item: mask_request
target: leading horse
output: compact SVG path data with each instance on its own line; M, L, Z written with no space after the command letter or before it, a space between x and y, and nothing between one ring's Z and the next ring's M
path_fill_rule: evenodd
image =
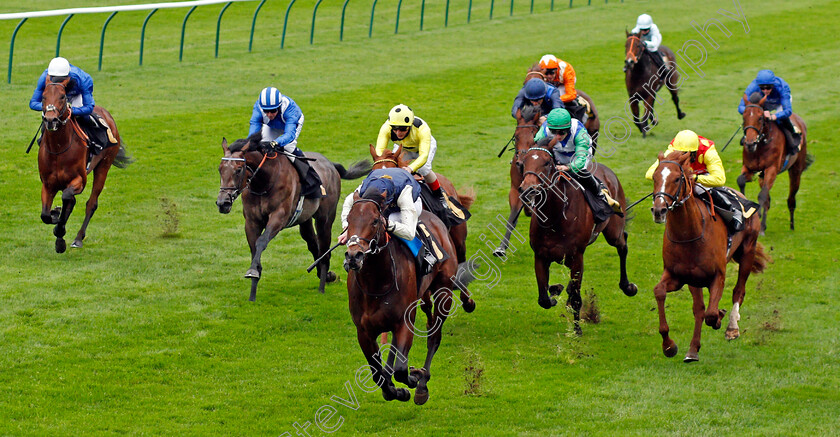
M760 184L761 188L758 199L760 206L759 212L761 219L761 233L765 233L767 213L770 207L770 191L778 174L787 170L789 177L789 195L787 201L790 217L790 229L794 231L794 211L796 207L796 195L798 191L802 174L810 164L807 152L807 128L802 118L796 114L790 114L791 121L801 130L801 141L800 150L792 156L786 167L784 161L786 157L785 136L780 127L774 122L767 120L764 116L764 106L766 96L755 102L750 102L744 95L745 109L743 116L744 142L742 158L743 164L742 172L737 181L740 191L744 193L746 182L750 181L754 173L761 172Z
M746 219L743 230L732 235L731 249L727 249L727 227L695 194L694 174L690 166L692 156L686 152L671 152L667 156L660 152L658 166L653 174L654 194L652 213L655 223L665 223L662 252L664 269L661 279L654 289L659 315L659 331L663 339L662 348L666 357L673 357L678 351L678 347L669 336L669 328L665 314L665 301L667 293L678 290L687 284L692 295L695 321L693 336L684 362L697 361L700 348L700 338L703 321L714 329L719 329L726 312L718 307L724 287L727 263L732 260L739 263L738 280L733 290L733 305L725 335L730 340L739 337L740 308L744 299L746 282L751 272L759 273L764 270L769 259L758 240L759 226L757 217L753 215ZM709 302L706 308L703 302L703 287L709 288Z
M224 155L219 166L221 181L220 191L216 203L220 212L227 215L230 211L234 201L241 193L246 234L252 257L251 264L244 277L252 280L249 300L254 301L262 270L261 256L268 244L282 229L298 226L301 237L306 241L308 250L316 260L328 250L331 242L331 230L335 217L340 188L340 179L356 179L370 172L370 164L363 161L354 164L346 171L343 166L331 162L321 154L307 151L306 156L320 177L326 196L319 199L301 199L301 185L298 174L288 157L283 153L262 151L260 147L261 134L257 133L246 139L239 139L229 146L225 138L222 142ZM319 292L324 293L326 283L336 280L336 275L329 270L330 258L329 253L317 264L317 275L320 279Z
M657 92L666 84L676 108L678 120L684 118L686 114L680 110L678 95L680 82L680 76L675 63L676 59L673 51L664 45L660 45L658 51L666 56L666 63L660 68L664 71L658 71L656 66L649 57L657 55L649 53L638 35L626 32L624 72L625 70L625 82L630 102L630 106L635 123L644 138L649 131L658 123L654 110ZM639 101L643 102L644 110L642 117L639 117ZM665 70L669 64L673 64L669 70Z
M347 246L344 265L348 273L347 282L350 312L357 331L357 340L372 371L374 381L379 385L386 400L408 401L411 396L409 390L395 387L391 379L392 373L396 380L416 390L414 400L417 405L425 403L429 396L427 384L431 376L430 371L431 362L441 342L443 322L456 311L452 306L453 290L460 290L461 303L466 312L473 312L475 305L466 288L473 277L468 269L462 269L452 256L435 265L430 274L417 278L414 257L408 247L389 235L385 228L387 221L383 215L384 197L376 192L354 193L354 201L348 215ZM420 217L426 228L440 244L440 249L451 254L455 248L443 223L428 211L423 211ZM427 336L427 354L423 369L408 368L408 356L415 334ZM377 337L384 332L391 332L392 343L386 365L383 369ZM419 329L414 325L417 306L427 315L426 329Z
M530 244L534 252L535 270L538 289L538 304L546 310L556 305L556 299L548 295L558 296L562 290L562 285L549 285L549 268L553 262L562 263L571 271L567 289L568 297L567 304L573 309L575 334L581 335L580 312L582 304L580 290L583 272L583 260L585 249L602 233L609 244L617 249L620 262L620 277L619 288L628 296L634 296L638 290L637 286L628 280L626 269L627 247L627 234L623 215L614 214L606 221L596 224L590 207L584 197L583 188L567 174L557 170L553 156L548 148L532 147L520 155L517 165L523 176L519 191L525 204L531 212ZM624 210L626 203L623 189L617 177L608 167L593 162L591 172L606 185L613 198L619 202Z
M66 96L66 87L70 79L58 80L49 77L43 93L43 106L42 119L43 135L39 144L38 165L42 185L41 196L41 219L46 224L54 224L55 251L62 254L66 249L66 243L63 237L66 233L66 224L76 204L76 196L82 193L86 185L88 173L93 172L93 188L86 205L84 222L70 247L82 248L88 225L98 206L98 199L103 189L109 170L112 164L122 169L132 161L127 156L114 120L108 111L101 107L95 105L93 112L107 123L119 146L105 148L93 160L89 170L87 161L88 155L87 138L76 120L71 116L72 110ZM62 206L52 209L53 199L58 192L62 193Z

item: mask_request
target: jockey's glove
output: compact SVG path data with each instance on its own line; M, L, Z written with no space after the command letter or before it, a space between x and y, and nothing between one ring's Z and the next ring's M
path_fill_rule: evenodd
M265 149L266 150L277 150L278 148L278 143L275 141L261 141L260 144L261 148Z
M393 232L395 229L395 224L394 224L387 220L387 217L386 219L386 225L385 227L387 232Z

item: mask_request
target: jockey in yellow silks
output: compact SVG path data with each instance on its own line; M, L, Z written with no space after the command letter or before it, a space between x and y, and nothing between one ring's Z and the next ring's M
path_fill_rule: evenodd
M399 146L403 146L403 157L412 160L410 164L403 168L412 173L420 174L435 196L439 197L444 208L449 208L446 198L446 193L441 187L436 175L432 170L432 164L437 148L436 140L432 135L429 125L419 117L415 116L412 110L406 105L398 104L390 110L388 118L380 128L375 149L377 154L382 154L391 141L394 145L395 151Z

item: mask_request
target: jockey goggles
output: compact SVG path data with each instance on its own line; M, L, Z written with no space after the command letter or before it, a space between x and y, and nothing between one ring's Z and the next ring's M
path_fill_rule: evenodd
M391 130L393 131L397 131L404 132L409 130L409 126L391 126Z
M276 113L278 112L279 108L275 108L273 109L263 109L263 112L267 114Z
M558 135L562 136L568 134L570 130L570 128L563 128L557 129L549 128L549 132L553 134L554 135Z
M762 90L771 90L773 89L773 85L761 85L758 87Z

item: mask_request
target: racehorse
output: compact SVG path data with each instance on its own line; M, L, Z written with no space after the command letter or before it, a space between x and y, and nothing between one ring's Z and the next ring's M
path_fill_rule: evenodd
M89 169L87 169L88 148L87 137L77 122L71 115L71 108L66 96L66 87L70 78L60 81L55 81L50 76L43 93L43 107L42 120L43 134L38 155L38 167L42 184L41 197L42 208L41 219L46 224L54 224L55 246L56 253L62 253L67 249L64 237L66 230L66 223L76 204L76 196L82 193L86 185L88 173L93 172L93 188L86 205L84 222L70 247L82 248L88 225L98 206L98 199L103 189L108 172L112 164L122 169L133 161L127 156L113 118L107 110L96 105L93 112L106 122L120 147L107 147L94 157ZM58 192L62 193L62 206L52 209L53 199Z
M510 163L510 186L508 199L510 208L505 234L500 244L493 253L496 257L505 257L511 234L518 222L519 215L523 209L523 205L519 190L523 178L522 173L517 164L520 155L534 146L534 138L540 126L541 110L539 106L527 105L522 109L517 111L516 117L517 125L511 140L514 144L514 155Z
M571 306L574 314L574 327L576 335L581 335L580 320L580 311L582 304L580 289L582 279L584 250L602 233L609 244L617 249L620 262L620 277L619 288L628 296L634 296L638 291L637 286L628 280L626 271L627 245L627 234L623 215L615 214L605 221L596 225L591 210L584 196L583 188L567 174L557 170L553 156L548 148L532 147L520 155L517 165L524 176L519 189L525 204L531 212L530 244L534 252L536 278L538 289L538 304L547 310L557 304L555 297L564 289L560 284L549 286L549 268L552 262L563 263L570 271L570 279L566 288L568 295L567 306ZM619 202L624 210L626 203L623 189L616 175L607 167L601 164L593 163L592 171L608 188L613 198Z
M592 112L592 116L587 118L586 124L585 122L584 125L591 138L593 139L593 145L597 148L597 140L600 127L600 121L598 113L593 101L589 95L580 89L576 89L577 94L588 102L589 108ZM535 63L527 73L523 84L532 78L538 78L548 83L548 82L545 76L542 72L539 63Z
M625 70L625 82L635 123L641 132L643 138L659 122L653 110L657 92L661 89L662 85L666 85L671 94L672 100L676 106L678 120L684 118L686 114L680 110L678 91L679 93L680 76L676 67L675 56L672 50L663 45L659 45L659 53L664 54L667 62L660 68L664 71L658 71L656 65L648 57L653 55L648 52L638 34L631 34L626 31L624 72ZM643 116L639 119L639 101L643 101L644 109ZM669 72L668 68L669 63L673 64Z
M361 194L354 192L354 201L348 216L347 243L344 266L348 273L347 282L350 312L356 328L359 345L372 370L373 380L379 385L386 400L408 401L411 396L409 390L395 387L391 375L399 382L416 389L414 401L418 406L428 401L429 393L427 385L430 378L430 364L441 342L443 322L458 309L452 309L453 290L459 290L462 306L467 313L475 310L475 303L469 296L467 286L473 277L468 269L462 269L452 256L435 265L431 274L417 278L414 257L406 245L398 242L386 232L383 211L384 196L374 191ZM440 249L451 254L455 249L443 223L431 213L424 210L419 218L440 244ZM408 357L415 333L427 337L427 354L423 369L408 368ZM391 332L392 344L386 366L383 370L377 337L384 332ZM414 325L417 305L427 316L426 330L420 330Z
M659 164L653 176L654 194L652 213L655 223L665 223L663 242L663 255L664 269L660 282L654 287L654 294L657 302L663 351L666 357L673 357L679 349L670 336L665 314L665 299L668 292L679 290L686 283L692 295L695 320L694 331L684 362L698 361L702 322L718 330L726 311L718 308L724 286L727 262L734 260L739 263L738 280L733 290L733 305L725 335L731 341L739 336L740 309L744 299L746 282L751 272L759 273L764 270L769 259L762 246L758 241L759 225L757 217L753 215L746 219L744 229L732 236L731 249L727 249L727 227L694 193L694 174L690 166L691 156L686 152L671 152L665 157L664 153L659 153ZM709 288L709 306L704 308L702 287Z
M373 159L373 169L403 167L409 164L401 159L403 149L401 144L395 152L387 149L380 155L376 153L375 148L371 143L370 148L370 153ZM455 252L458 263L462 263L466 261L466 248L467 226L467 222L463 222L454 226L449 229L449 234L455 246ZM451 181L440 173L436 173L441 186L448 195L454 196L464 208L468 210L475 201L475 197L474 193L458 193Z
M761 234L765 233L767 212L770 207L770 197L769 192L773 185L778 174L787 169L790 181L789 194L787 201L790 217L790 229L794 231L794 211L796 207L796 194L799 188L801 176L810 163L807 156L806 126L801 117L796 114L790 114L791 121L801 130L801 144L799 152L790 158L790 162L783 168L785 156L786 142L785 136L780 127L774 122L767 120L764 116L764 104L767 96L761 98L758 102L750 103L744 95L744 100L746 104L743 119L744 139L742 172L737 181L740 191L744 193L746 182L750 181L754 173L761 172L760 184L761 189L757 199L760 206L759 212L761 219Z
M244 276L251 279L250 301L254 301L262 270L261 256L270 241L283 229L298 225L301 237L306 241L308 249L316 260L328 250L331 242L331 230L335 217L340 188L340 179L357 179L370 171L369 163L361 161L354 164L346 171L342 165L331 162L321 154L310 152L305 154L320 177L327 197L319 199L305 199L300 204L301 185L298 174L290 160L282 153L271 152L265 153L260 149L261 133L256 133L245 139L237 140L228 147L227 139L222 140L224 155L219 166L221 181L220 191L216 203L221 213L226 214L230 212L233 202L241 193L246 234L252 258L250 267ZM336 273L329 271L330 255L326 254L317 265L317 275L320 279L319 292L324 293L326 283L336 280Z

